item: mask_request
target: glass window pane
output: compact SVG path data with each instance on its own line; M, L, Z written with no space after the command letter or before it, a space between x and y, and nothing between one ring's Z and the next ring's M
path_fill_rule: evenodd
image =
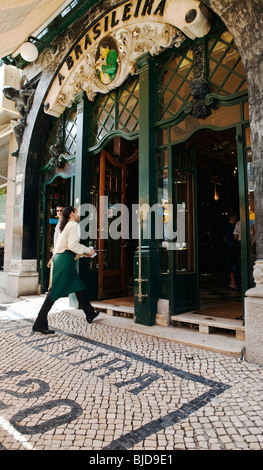
M135 130L136 130L136 128L138 124L138 118L137 120L134 116L130 116L126 124L126 129L131 132Z
M230 125L235 124L241 120L240 111L240 105L239 104L227 108L223 107L223 106L217 109L211 109L211 114L207 116L205 121L207 125L212 125L218 127L218 128L223 127ZM203 120L192 116L188 115L184 120L175 126L171 127L171 142L175 142L184 139L196 129L203 126Z
M166 145L168 142L168 133L167 129L163 130L160 130L157 134L157 146L159 146Z
M223 81L224 81L228 73L228 71L224 68L220 66L219 66L215 72L212 76L211 79L211 83L217 85L215 86L221 88L222 84L223 86Z
M166 149L164 152L164 162L163 163L165 167L168 166L168 152Z
M160 204L160 210L162 210L163 226L163 238L159 240L159 244L160 266L161 273L168 272L168 263L167 240L167 235L166 231L167 223L167 215L168 193L168 170L162 170L158 172L158 204Z
M76 151L76 144L77 122L77 114L75 110L70 110L64 115L66 115L66 119L64 131L65 136L64 137L64 143L65 149L69 154L74 155Z
M176 254L176 269L178 273L194 272L195 266L195 259L194 255L195 251L194 241L194 224L193 201L193 174L179 170L175 170L175 191L176 209L177 231Z
M125 83L118 91L118 128L127 130L127 131L131 132L137 129L139 124L139 84L138 77L130 77Z
M237 76L238 75L231 74L227 80L224 85L224 89L230 93L232 94L236 92L238 92L240 87L243 82L243 79Z
M246 147L250 147L251 145L251 134L250 127L247 127L245 130L245 135Z
M217 41L215 44L211 53L211 57L215 59L218 62L220 62L222 59L228 47L228 46L220 41Z
M157 155L157 168L161 168L163 166L162 161L162 152L158 152Z
M211 84L211 91L216 93L227 94L232 94L247 88L246 81L246 77L243 65L240 58L239 53L230 32L226 30L222 32L223 24L218 28L222 31L211 31L208 46L209 81ZM218 34L220 35L218 40Z
M184 103L188 101L190 94L191 96L189 82L193 79L193 53L190 48L187 52L188 45L187 48L183 48L174 52L170 52L159 57L158 84L159 103L158 114L158 119L167 119L176 113Z

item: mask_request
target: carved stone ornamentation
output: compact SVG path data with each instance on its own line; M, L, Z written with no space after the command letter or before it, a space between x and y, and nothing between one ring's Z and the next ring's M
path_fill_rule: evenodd
M36 272L37 270L37 261L33 259L27 260L13 260L15 259L11 260L10 269L11 272L17 272L21 273L30 272Z
M255 263L253 270L253 275L257 288L258 286L263 287L263 260L257 260Z
M20 148L22 142L24 130L27 121L27 117L32 105L35 90L18 90L12 87L3 87L3 93L6 98L15 101L15 106L17 110L21 117L18 122L13 128L14 135L15 135L18 146L17 150L12 153L12 156L18 157Z
M105 11L92 21L78 41L73 44L65 55L60 67L46 96L44 104L44 111L49 114L58 117L73 103L75 95L81 92L85 92L89 100L93 100L97 93L107 94L113 89L117 88L127 79L128 75L136 73L136 62L143 54L148 53L154 56L167 48L180 46L187 37L193 40L204 37L211 30L211 16L208 10L197 0L154 0L143 2L137 1L121 2L118 6L113 2L109 2Z
M183 33L174 26L157 22L153 25L152 23L140 23L136 26L132 25L117 30L110 36L103 38L104 44L107 39L110 44L110 52L115 58L115 63L114 72L108 78L104 72L104 81L102 77L102 67L98 64L103 61L98 51L103 46L97 43L89 47L82 60L79 65L71 75L69 80L62 87L56 101L56 107L61 110L72 105L77 94L84 91L90 101L93 101L98 92L106 94L111 90L120 86L127 78L129 74L136 74L136 60L143 54L148 52L153 56L159 54L163 49L174 47L178 47L185 41L186 37Z
M61 159L60 156L63 152L63 129L62 120L60 119L59 121L55 138L55 142L54 144L50 146L49 152L50 158L49 162L52 166L56 166L58 168L63 168L65 164L64 160Z
M209 109L205 103L205 97L209 94L210 88L209 84L206 80L206 67L205 46L203 42L198 41L193 52L194 66L194 78L190 84L191 92L193 97L192 110L192 116L199 118L203 118L208 115Z
M209 92L210 88L208 82L203 78L194 78L190 84L191 92L191 93L194 99L193 102L192 115L198 118L204 117L207 116L208 112L207 106L205 105L204 100L207 95Z

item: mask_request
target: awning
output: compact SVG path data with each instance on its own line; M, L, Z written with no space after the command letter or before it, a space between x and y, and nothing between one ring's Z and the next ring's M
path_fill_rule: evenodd
M72 0L0 0L0 59L15 52L27 38L31 35L35 36L41 32Z

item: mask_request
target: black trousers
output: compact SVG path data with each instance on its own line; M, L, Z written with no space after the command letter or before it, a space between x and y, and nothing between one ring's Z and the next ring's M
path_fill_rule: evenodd
M51 301L50 297L51 295L51 291L49 291L43 304L38 314L38 316L33 326L33 328L42 329L40 330L48 329L48 314L54 303L54 301ZM94 314L94 310L89 301L88 296L85 290L83 290L75 293L76 296L81 308L84 312L87 318L92 316Z

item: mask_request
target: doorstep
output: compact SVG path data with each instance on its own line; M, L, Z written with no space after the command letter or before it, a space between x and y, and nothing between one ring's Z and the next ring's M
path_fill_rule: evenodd
M162 323L159 318L159 322L152 326L148 326L140 324L134 322L134 308L130 307L97 301L91 301L93 307L101 309L101 315L97 321L101 321L102 324L135 332L149 335L160 339L164 339L184 344L188 346L200 348L229 355L240 358L243 350L245 346L244 335L245 330L240 320L228 320L223 318L192 314L187 314L177 315L171 318L180 318L181 322L181 327L175 327L173 320L169 325ZM190 318L196 323L202 325L197 329L191 329L182 326L188 323ZM233 330L235 334L231 336L227 335L227 329ZM225 330L226 334L218 334L220 330ZM212 330L216 325L218 326L218 330ZM215 334L207 334L213 331Z
M102 312L96 319L94 323L97 322L102 325L125 330L126 331L134 332L154 337L160 340L167 340L187 346L195 348L199 348L218 353L232 356L238 359L242 356L242 351L245 346L245 342L237 339L233 336L218 334L202 334L197 330L181 327L175 327L171 325L167 326L154 325L150 326L135 323L133 318L120 316L111 316L104 312ZM74 315L83 316L80 310L74 310L72 309L70 313Z
M121 329L132 332L135 332L165 340L167 340L195 348L199 348L215 352L232 356L238 359L242 356L242 351L245 346L245 341L239 340L234 336L218 334L204 334L195 329L181 327L179 328L171 325L167 326L162 326L158 325L148 326L140 324L134 322L133 315L133 307L125 306L126 316L123 315L123 306L102 302L96 301L91 301L93 306L100 309L101 313L95 321L98 325L102 325ZM54 303L53 310L63 311L68 314L76 316L84 320L85 318L83 311L69 306L69 298L62 298ZM43 302L44 295L32 295L20 297L24 300L36 304L36 310L37 312ZM107 311L113 310L114 314L107 314ZM182 314L184 319L186 314Z
M236 339L243 341L245 340L245 328L242 320L230 319L219 317L212 316L208 315L202 315L195 313L190 312L188 313L175 315L171 316L171 321L176 326L187 325L192 326L197 325L200 333L205 334L212 334L220 330L226 333L231 332L235 334Z
M134 307L127 306L123 305L119 305L111 303L107 303L98 301L91 301L93 308L98 309L102 312L106 313L108 315L113 316L134 317Z

